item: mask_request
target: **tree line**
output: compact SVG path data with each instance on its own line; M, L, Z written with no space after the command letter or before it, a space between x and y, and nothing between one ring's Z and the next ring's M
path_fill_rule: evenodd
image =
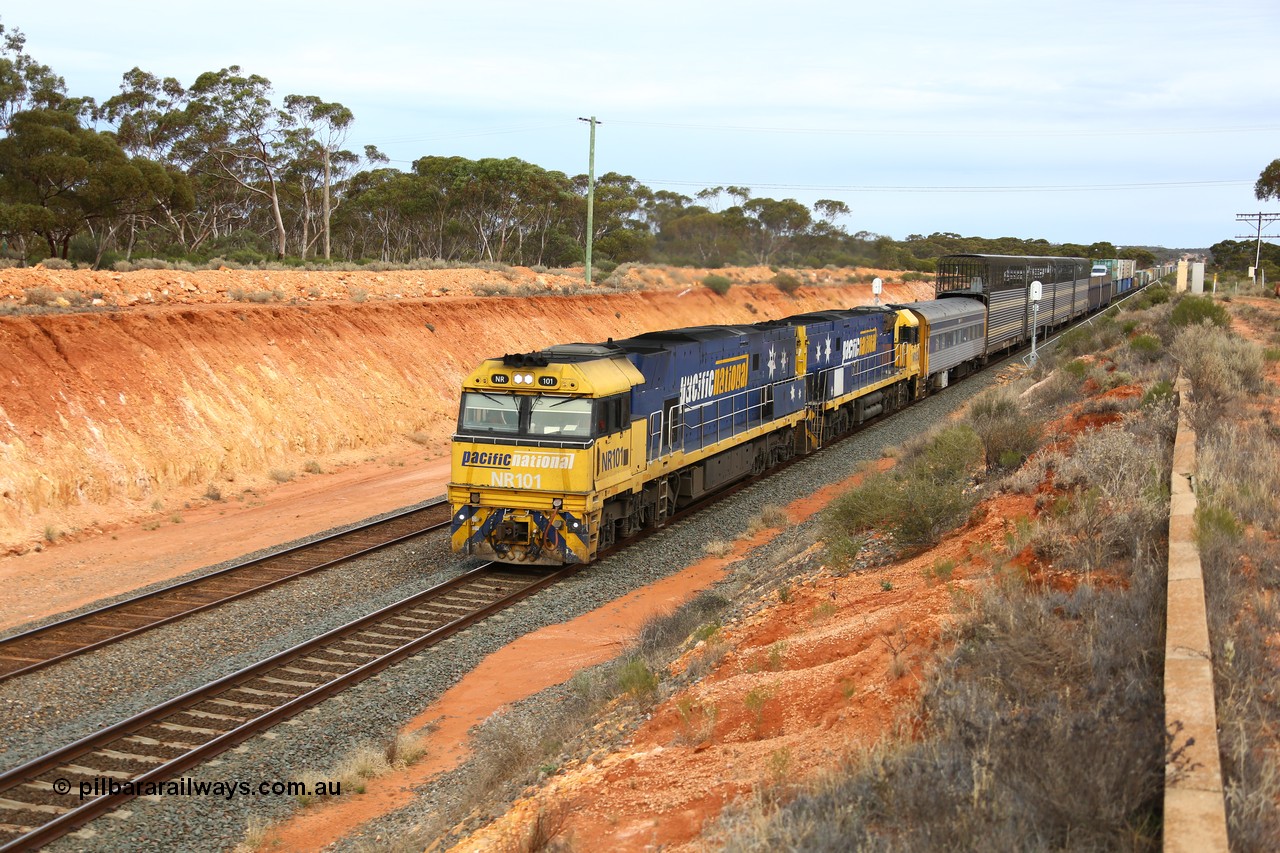
M587 177L549 170L517 158L419 157L408 170L395 169L375 146L350 146L354 115L346 106L311 95L275 96L270 80L233 66L201 74L189 84L135 68L123 75L119 93L102 102L68 95L63 78L25 53L25 36L0 24L0 254L22 260L56 257L101 266L135 258L204 261L214 256L242 262L382 261L408 264L418 259L551 266L581 264L585 247ZM987 239L950 234L912 235L901 241L864 231L849 233L839 223L852 214L845 202L823 198L809 207L793 199L754 197L749 187L710 187L691 196L647 187L628 175L608 171L595 182L593 252L604 271L611 263L654 262L712 267L732 264L861 265L928 271L935 257L952 251L1135 258L1144 267L1156 259L1148 249L1119 250L1107 243L1082 245L1013 238Z

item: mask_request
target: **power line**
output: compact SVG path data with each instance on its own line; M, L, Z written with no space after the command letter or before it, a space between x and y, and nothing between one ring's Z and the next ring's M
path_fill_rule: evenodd
M817 185L762 183L747 181L680 181L636 178L643 185L707 187L722 186L744 186L753 189L861 193L989 193L1122 191L1196 187L1253 185L1251 181L1188 181L1075 185L935 186L881 185Z
M535 124L500 127L489 129L438 134L426 136L415 136L393 137L382 140L379 145L438 141L474 137L523 133L547 129L563 125L558 121Z
M854 128L831 128L784 126L726 125L628 120L611 120L616 125L681 130L701 130L722 132L802 135L865 136L962 137L986 138L1017 137L1161 136L1248 133L1272 133L1280 131L1280 125L1201 127L1184 126L1154 129L1091 129L1073 130L1013 128L991 129L968 129L951 127L939 129L881 128L874 127ZM544 122L498 127L487 129L415 136L388 137L377 144L383 145L439 141L497 135L527 133L565 126L565 120L553 120Z
M1142 128L1120 129L1085 129L1077 130L1016 128L988 129L945 128L939 129L877 128L821 128L786 126L721 125L639 121L633 120L613 120L614 124L668 129L815 135L890 136L967 137L1153 136L1246 133L1268 133L1280 130L1280 125L1249 126Z

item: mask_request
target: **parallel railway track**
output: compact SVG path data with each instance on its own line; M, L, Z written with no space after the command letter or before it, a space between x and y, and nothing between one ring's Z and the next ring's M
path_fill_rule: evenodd
M23 674L92 649L96 649L161 625L364 555L448 525L450 512L448 503L438 502L223 569L205 576L173 585L0 640L0 681Z
M577 571L577 567L539 572L489 564L478 568L158 706L0 775L0 851L35 849L124 804L148 784L171 779L181 773L403 659ZM104 793L81 800L80 784L104 780L134 784L118 793Z

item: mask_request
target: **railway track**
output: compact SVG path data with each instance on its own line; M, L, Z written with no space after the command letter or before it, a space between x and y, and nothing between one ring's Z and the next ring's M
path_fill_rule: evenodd
M490 563L158 706L0 775L0 851L35 849L116 808L154 784L168 780L219 753L480 620L576 572L577 568L535 572ZM96 780L99 790L82 798L82 783L92 787Z
M205 576L173 585L0 640L0 682L184 617L370 553L447 525L451 509L442 501L220 570Z

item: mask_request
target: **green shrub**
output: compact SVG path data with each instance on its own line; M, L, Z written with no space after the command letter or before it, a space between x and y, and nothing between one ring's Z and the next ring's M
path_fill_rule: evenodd
M702 283L703 285L718 295L723 295L727 293L732 286L732 281L725 276L713 274L709 274L703 278Z
M1060 335L1053 350L1061 355L1070 359L1097 351L1097 344L1093 340L1093 325L1079 325L1073 329L1070 329Z
M800 279L792 273L785 271L779 271L773 277L772 282L779 290L789 295L793 294L801 287L802 283Z
M1228 507L1205 502L1198 505L1195 514L1195 535L1197 543L1202 549L1208 551L1221 542L1236 542L1244 536L1244 528Z
M1159 380L1151 385L1142 398L1142 406L1146 407L1160 404L1172 400L1174 393L1174 388L1172 383L1167 380Z
M1017 469L1038 448L1041 431L1040 425L1023 412L1017 400L1007 390L979 395L970 406L969 419L984 448L987 471Z
M1198 433L1205 432L1222 419L1243 396L1260 392L1264 386L1265 366L1261 348L1216 326L1207 324L1194 324L1179 329L1169 349L1192 386L1191 398L1187 407L1187 416L1193 429Z
M658 679L644 659L637 656L629 659L618 668L616 675L616 682L619 690L638 699L647 697L657 689Z
M1140 296L1125 303L1126 307L1136 310L1142 310L1169 302L1171 298L1171 289L1165 286L1153 285L1146 288Z
M1210 297L1189 295L1180 299L1172 311L1170 322L1174 327L1183 327L1208 322L1220 328L1227 328L1230 324L1229 312Z
M848 554L834 553L847 548L857 541L849 534L875 529L887 529L901 546L929 544L966 519L977 499L977 495L968 489L970 473L982 462L983 447L978 435L968 425L954 425L911 447L893 471L872 474L860 485L838 497L824 515L825 538L834 546L831 556L836 560Z
M1082 381L1089 375L1090 367L1088 363L1080 359L1073 359L1062 366L1062 371L1079 381Z
M1158 336L1147 334L1141 334L1130 340L1130 349L1143 360L1153 363L1161 358L1161 342Z

